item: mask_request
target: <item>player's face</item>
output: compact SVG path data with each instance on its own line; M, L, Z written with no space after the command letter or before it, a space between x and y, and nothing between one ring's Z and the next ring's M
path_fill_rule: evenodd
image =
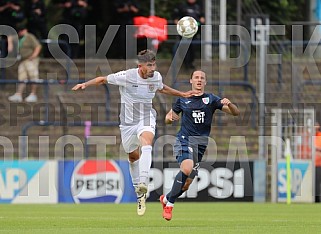
M206 77L204 72L202 71L195 71L193 74L191 80L190 78L190 82L192 85L192 90L196 90L199 91L204 92L204 88L206 84Z
M142 78L143 78L147 79L145 78L153 77L154 75L154 73L156 69L156 61L152 62L148 62L140 64L139 67L141 72Z

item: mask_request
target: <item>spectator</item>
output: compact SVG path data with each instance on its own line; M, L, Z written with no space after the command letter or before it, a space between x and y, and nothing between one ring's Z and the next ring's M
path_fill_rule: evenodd
M126 43L126 35L130 38L134 38L134 34L133 27L128 27L126 31L126 26L129 25L133 25L133 17L139 12L139 8L134 0L114 0L114 4L116 11L117 24L121 25L120 26L117 37L118 37L117 49L118 47L119 49L119 54L120 58L125 59L126 57L126 49L131 49L134 47ZM132 52L127 52L127 54L131 54L135 54L134 51L131 53ZM135 40L128 40L128 42L132 42Z
M46 39L48 36L47 24L46 19L46 8L45 4L43 0L31 0L28 5L27 3L26 9L28 21L28 31L39 39Z
M37 37L39 40L48 38L48 34L46 16L46 8L45 4L43 0L31 0L26 6L26 11L28 22L27 27L29 32ZM44 57L49 57L49 52L46 44L43 49L43 53Z
M64 9L63 14L63 22L61 23L67 24L72 26L76 29L80 41L84 39L84 29L85 19L87 15L88 7L88 5L87 0L63 0L58 6ZM80 55L79 50L80 46L79 43L77 44L72 44L71 47L71 58L79 58ZM66 35L62 35L62 39L68 43L69 40Z
M321 166L321 131L320 124L317 120L315 126L315 166Z
M25 24L20 24L22 25L17 25L17 30L19 38L18 39L19 50L20 58L20 62L18 68L18 77L19 81L24 81L28 79L35 81L39 79L39 54L41 50L41 45L34 35L29 33ZM25 88L25 84L21 82L18 86L16 93L8 98L9 101L16 102L22 102L22 95ZM37 102L36 88L36 84L32 84L31 91L30 95L24 100L27 102Z
M185 0L187 1L183 3L174 9L173 15L174 23L177 24L178 20L183 17L186 16L190 16L194 18L200 24L198 25L206 23L205 22L204 14L201 5L195 0ZM190 45L184 58L183 62L186 69L190 69L194 70L195 66L193 64L195 56L195 51L194 53L195 47L192 43ZM198 31L198 34L193 37L193 40L195 40L200 31Z
M24 16L23 11L21 4L19 0L0 0L0 21L2 25L7 25L15 28L16 23L18 23L24 20Z
M16 27L16 23L23 20L24 16L21 5L18 0L0 0L0 24L2 25L6 25L14 28ZM8 46L10 46L7 37L0 35L0 58L4 58L7 57L8 53Z

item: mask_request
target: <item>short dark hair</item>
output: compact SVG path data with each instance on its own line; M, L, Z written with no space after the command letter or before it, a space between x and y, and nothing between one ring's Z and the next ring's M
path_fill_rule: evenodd
M156 61L156 57L155 52L154 52L151 50L145 49L147 50L143 50L139 52L137 58L139 63L153 62Z
M16 31L18 32L22 30L27 29L27 26L25 22L21 22L17 24L16 25Z
M194 73L197 71L203 72L205 75L205 79L206 77L206 73L202 70L196 69L195 71L194 69L190 75L190 79L192 79Z

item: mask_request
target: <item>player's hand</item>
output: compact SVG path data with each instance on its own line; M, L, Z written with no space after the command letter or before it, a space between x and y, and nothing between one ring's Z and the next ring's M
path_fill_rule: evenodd
M196 95L200 95L202 93L200 91L196 91L190 90L191 91L184 92L182 96L185 98L191 97Z
M174 111L171 111L171 115L170 118L171 116L171 121L178 121L180 118L179 114L178 116Z
M165 123L167 124L171 124L171 123L180 119L180 116L177 114L171 109L167 114L165 118Z
M225 98L224 97L221 101L222 104L228 106L231 102L229 99Z
M75 85L72 89L74 91L81 89L82 90L86 88L86 84L84 83L79 84Z

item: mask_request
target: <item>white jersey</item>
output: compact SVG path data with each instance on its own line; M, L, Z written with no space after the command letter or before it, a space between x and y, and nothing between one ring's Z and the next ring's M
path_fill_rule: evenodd
M123 71L118 72L107 76L107 81L109 84L118 85L121 97L121 104L120 121L121 125L133 125L137 124L140 120L149 120L151 115L155 115L155 112L152 107L152 100L154 97L157 90L163 89L162 77L160 73L156 71L154 72L154 76L146 79L141 78L138 72L138 68L134 68Z

